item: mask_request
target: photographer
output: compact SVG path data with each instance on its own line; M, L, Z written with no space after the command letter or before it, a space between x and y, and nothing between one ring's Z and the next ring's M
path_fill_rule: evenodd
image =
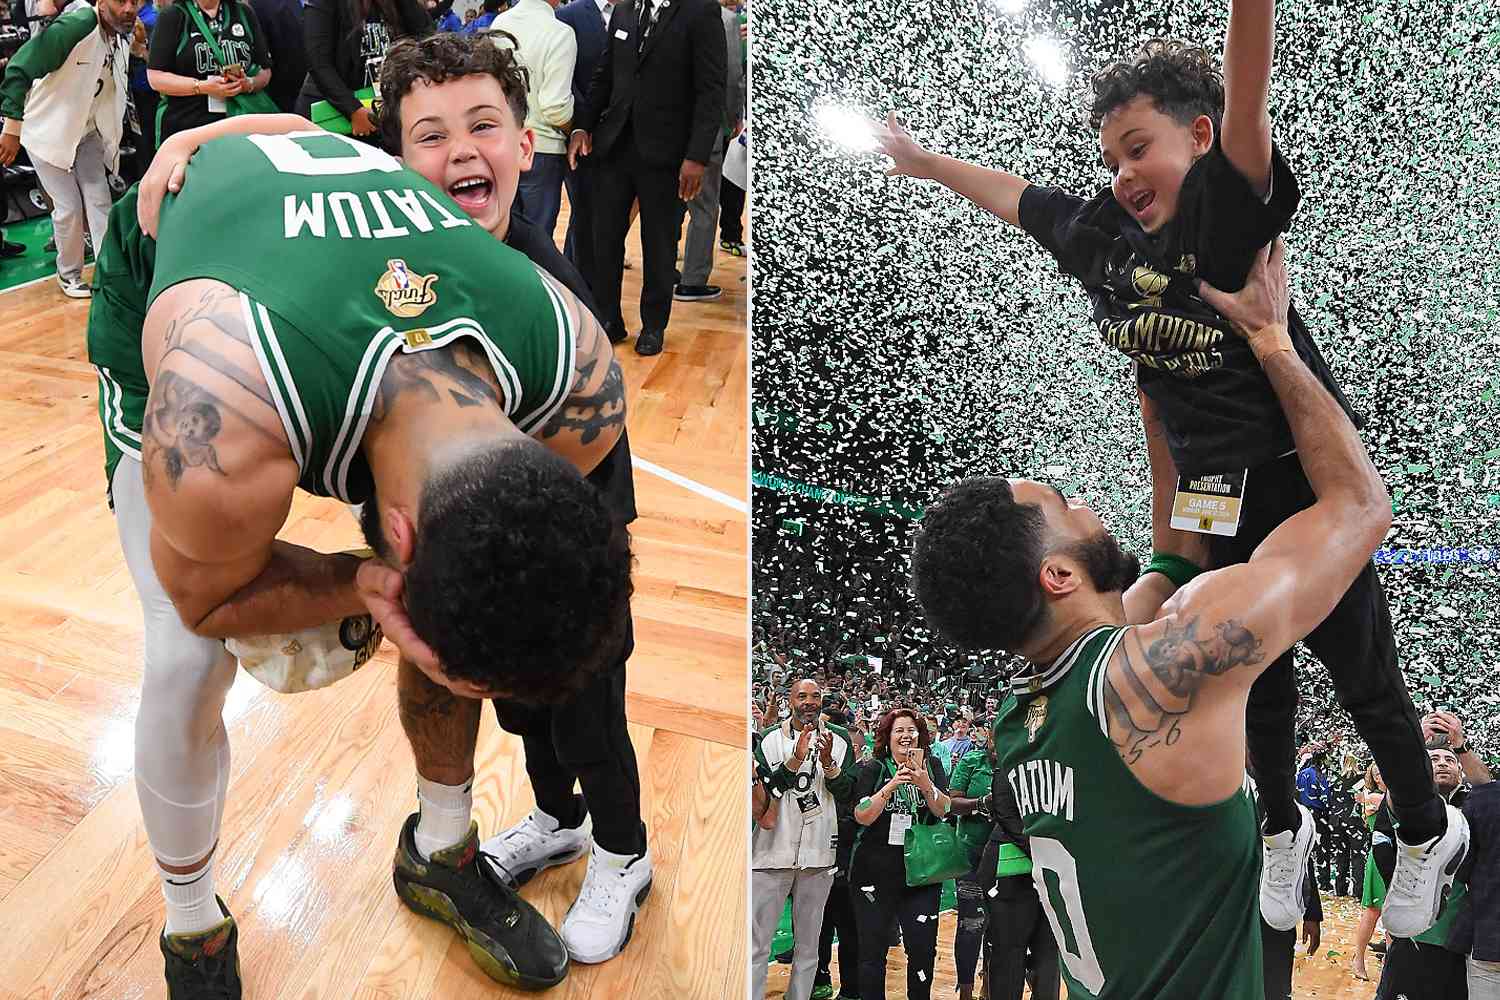
M794 945L793 969L786 996L791 1000L808 1000L813 987L824 911L835 876L838 836L838 802L848 802L852 793L854 754L846 729L822 720L822 690L815 679L796 680L790 687L791 716L783 723L766 729L757 738L754 755L770 796L780 796L774 824L769 830L758 824L752 839L752 944L751 967L756 997L764 994L770 948L786 898L792 896Z

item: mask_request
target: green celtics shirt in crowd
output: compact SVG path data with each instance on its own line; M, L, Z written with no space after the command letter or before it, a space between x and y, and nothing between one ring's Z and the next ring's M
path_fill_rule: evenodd
M133 192L116 205L98 263L88 334L90 361L98 368L108 476L122 452L139 457L141 421L147 387L140 346L145 310L157 294L194 277L218 279L240 291L246 327L301 471L299 487L354 504L369 498L373 482L359 448L383 371L394 353L437 349L469 336L483 348L502 390L506 413L522 432L534 433L558 410L568 390L577 336L556 282L467 217L444 193L382 151L341 136L311 133L223 138L204 145L194 157L182 194L166 199L155 244L137 226Z
M1058 944L1069 997L1111 1000L1264 1000L1258 893L1261 851L1253 805L1246 789L1215 805L1194 808L1164 801L1138 783L1109 739L1100 707L1104 667L1126 629L1103 626L1083 635L1050 665L1036 667L1013 681L1013 693L1000 708L993 734L998 763L994 781L1007 781L1015 794L1031 850L1034 880Z

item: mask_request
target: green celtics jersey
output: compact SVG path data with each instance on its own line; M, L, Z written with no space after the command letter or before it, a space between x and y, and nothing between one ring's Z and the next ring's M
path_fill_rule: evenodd
M95 306L103 306L88 328L90 357L100 374L101 414L108 446L138 455L145 382L140 345L145 308L162 291L185 280L211 277L239 290L243 319L299 468L302 489L353 503L369 499L373 481L359 449L381 378L393 354L441 348L467 336L482 346L497 379L508 417L525 433L535 432L558 410L567 394L577 337L558 283L468 218L443 192L374 147L337 135L311 132L221 139L205 144L195 156L183 191L164 204L153 258L134 220L134 198L118 205L99 262Z
M1245 789L1210 807L1189 807L1166 802L1141 785L1110 742L1101 704L1105 666L1127 629L1100 627L1079 638L1056 661L1013 683L1014 692L1000 709L995 727L996 782L1006 781L1014 793L1030 843L1034 880L1058 944L1069 997L1109 1000L1264 1000L1258 893L1261 850L1253 805Z

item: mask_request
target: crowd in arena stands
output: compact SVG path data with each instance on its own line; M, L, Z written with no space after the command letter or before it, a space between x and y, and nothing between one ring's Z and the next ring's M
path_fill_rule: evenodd
M27 40L7 57L0 89L0 160L6 185L28 183L27 161L51 207L60 288L73 298L90 296L81 269L103 233L112 199L143 174L159 144L177 133L239 114L296 113L319 127L374 143L390 143L379 127L381 71L392 45L446 31L512 47L528 75L526 126L531 150L513 210L554 238L566 186L570 211L563 251L587 280L613 342L629 338L620 302L626 235L639 216L643 277L636 351L647 356L661 351L674 302L716 300L723 289L710 283L716 251L742 257L747 152L747 17L743 0L218 0L17 0L10 12L13 37ZM29 248L0 238L0 259L22 255Z
M927 998L938 962L951 962L960 1000L977 996L1020 1000L1024 984L1039 999L1059 996L1058 953L1030 875L1029 847L1008 781L996 781L989 736L1004 697L972 677L910 679L843 663L832 669L799 669L790 657L760 649L752 671L752 996L764 996L770 960L791 964L788 1000L884 997L887 952L898 944L905 949L908 997ZM1379 774L1364 748L1311 740L1300 750L1297 784L1300 801L1312 811L1321 839L1305 886L1300 942L1309 955L1321 947L1320 894L1360 898L1362 906L1350 967L1356 979L1378 979L1377 998L1500 1000L1500 790L1454 713L1435 709L1421 719L1438 793L1465 813L1473 832L1470 851L1436 926L1414 939L1390 938L1378 921L1395 862L1394 826ZM949 824L968 857L969 870L953 873L957 918L951 955L938 956L939 884L909 886L900 878L904 830L922 824ZM1278 932L1262 922L1267 999L1289 997L1298 931ZM774 955L773 941L790 910L793 946ZM1381 958L1373 975L1368 953Z

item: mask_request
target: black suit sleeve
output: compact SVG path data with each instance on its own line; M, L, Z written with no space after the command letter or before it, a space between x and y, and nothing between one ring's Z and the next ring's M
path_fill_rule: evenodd
M575 107L573 129L592 132L596 129L601 118L608 109L612 98L614 35L616 30L624 30L620 26L623 22L626 5L622 3L614 7L608 29L604 49L589 85L586 97L582 105Z
M304 10L304 39L309 73L320 95L347 118L360 106L352 90L343 80L337 66L338 39L344 27L340 13L343 7L339 0L309 0Z
M727 69L726 40L718 4L705 4L691 26L690 39L692 50L694 103L690 138L684 158L707 165L721 137L724 116Z
M274 76L275 69L266 32L259 18L254 9L249 3L244 3L241 9L247 23L251 38L253 61L254 65L262 69L271 68Z
M398 12L407 37L425 38L434 33L435 27L431 17L424 5L416 0L398 0Z

